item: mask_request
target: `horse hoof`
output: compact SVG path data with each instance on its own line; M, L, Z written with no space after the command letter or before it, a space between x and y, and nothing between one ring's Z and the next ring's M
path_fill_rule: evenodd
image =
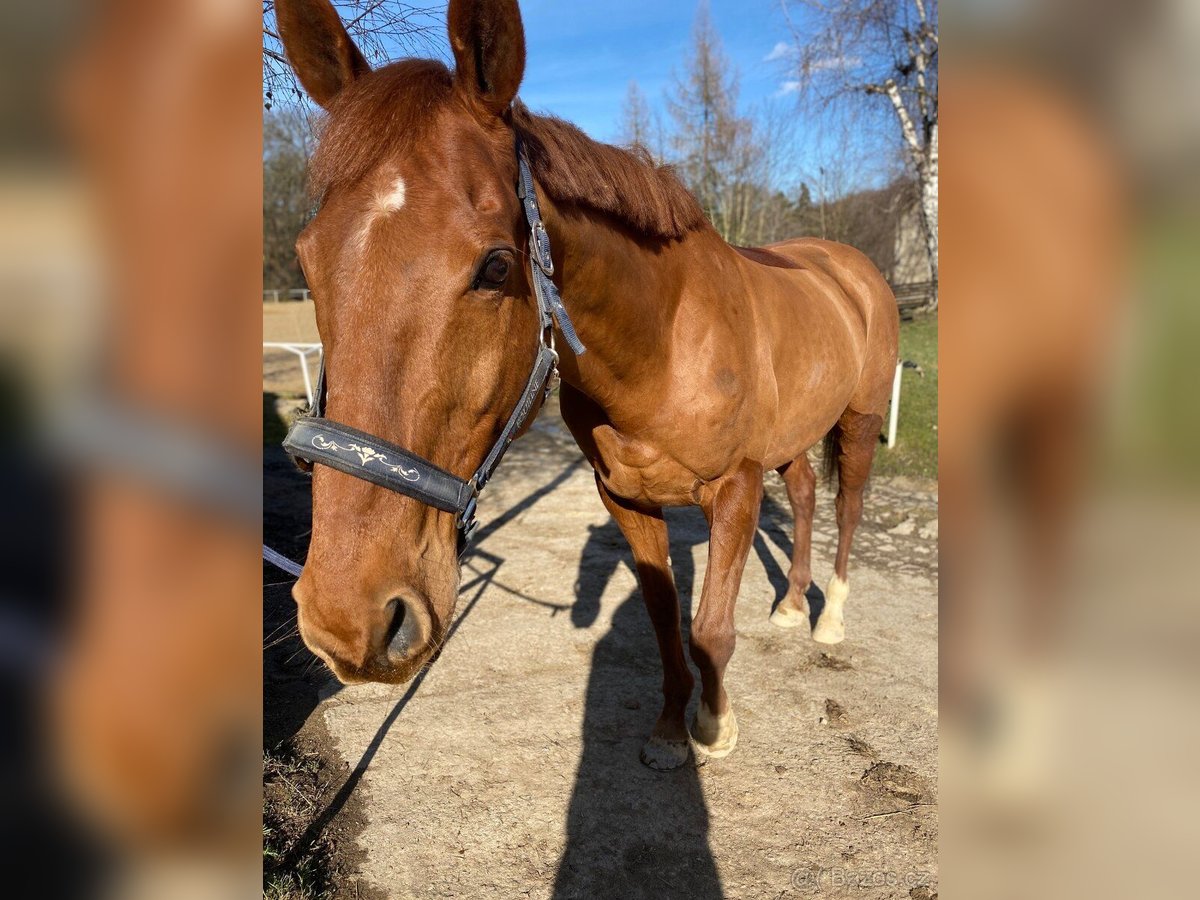
M641 762L651 769L658 771L672 770L681 766L687 762L690 750L689 743L685 740L671 740L653 735L642 748L640 754Z
M796 609L785 599L779 603L771 614L769 620L772 624L778 627L788 629L797 627L808 622L808 613Z
M834 573L825 592L825 605L812 633L813 640L820 643L829 644L841 643L845 636L843 611L849 592L849 583Z
M845 636L844 622L823 616L818 621L812 633L812 637L814 641L825 644L836 644L842 642Z
M691 735L695 748L705 756L713 758L723 758L734 750L738 738L738 724L731 708L724 715L716 716L710 713L702 701L691 729Z

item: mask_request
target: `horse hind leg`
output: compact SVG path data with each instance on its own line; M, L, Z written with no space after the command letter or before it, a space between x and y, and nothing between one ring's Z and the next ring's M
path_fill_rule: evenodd
M879 439L882 422L881 415L860 413L847 409L834 427L827 465L831 463L838 477L838 491L835 502L838 531L838 543L833 574L825 592L825 603L811 635L819 643L835 644L844 640L844 607L849 595L848 566L851 544L862 515L863 494Z
M815 496L816 477L805 453L777 470L784 481L794 518L794 532L791 565L789 572L787 593L776 606L770 617L771 623L781 628L792 628L809 622L809 608L806 594L811 584L811 543Z

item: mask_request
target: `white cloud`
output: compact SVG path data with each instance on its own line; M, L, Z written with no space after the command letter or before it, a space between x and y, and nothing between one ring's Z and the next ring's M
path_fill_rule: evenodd
M771 62L783 59L794 55L794 49L792 45L786 42L779 41L764 58L764 62Z
M828 57L816 60L811 63L811 68L816 71L827 70L836 70L841 69L852 70L862 65L863 61L861 57L855 56L839 56L835 57Z
M801 82L794 80L789 80L781 83L775 94L776 97L781 97L790 94L797 93L801 88Z

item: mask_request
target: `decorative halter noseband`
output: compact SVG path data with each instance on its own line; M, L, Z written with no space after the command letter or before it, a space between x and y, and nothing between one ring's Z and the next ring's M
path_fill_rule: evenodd
M311 409L296 419L282 445L291 456L314 464L318 463L413 498L442 511L455 514L459 557L464 553L477 526L475 514L478 495L494 473L504 455L538 398L545 399L558 381L558 355L554 347L554 324L577 357L585 352L552 279L554 271L549 236L543 223L526 154L518 137L516 148L519 174L517 193L523 204L530 231L529 246L533 289L539 312L539 350L530 375L521 396L488 454L469 479L463 480L397 445L324 417L325 371L323 361Z

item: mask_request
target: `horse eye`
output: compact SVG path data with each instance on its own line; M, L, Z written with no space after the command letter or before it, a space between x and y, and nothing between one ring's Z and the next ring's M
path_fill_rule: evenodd
M510 261L505 254L499 253L490 256L479 273L477 287L481 289L496 289L503 286L507 279L510 271Z

